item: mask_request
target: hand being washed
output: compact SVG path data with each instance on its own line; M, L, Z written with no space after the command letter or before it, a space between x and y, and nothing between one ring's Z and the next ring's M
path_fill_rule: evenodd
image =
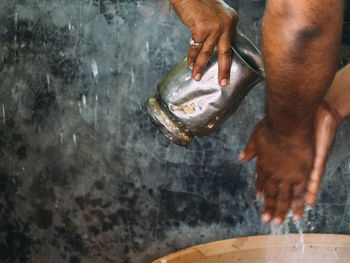
M211 56L216 45L218 50L218 66L219 70L218 75L218 81L221 86L228 86L230 78L231 55L232 51L231 46L231 41L235 35L236 26L238 21L238 14L222 0L189 0L185 1L177 0L170 0L171 3L182 22L191 29L192 38L198 45L190 45L188 52L187 59L188 65L193 66L192 77L196 80L200 80L205 67Z
M248 143L246 147L239 157L240 161L249 161L257 156L257 160L256 171L257 175L256 184L256 191L257 197L264 195L264 207L262 217L262 221L267 222L274 220L274 224L282 224L290 208L292 208L295 220L301 219L304 213L304 199L306 191L307 183L312 168L314 157L314 148L312 136L301 139L297 137L282 137L275 133L268 125L264 118L254 128Z
M350 115L350 106L349 102L350 98L350 64L349 64L337 73L330 88L324 98L324 102L319 107L316 113L315 121L314 125L315 129L315 139L316 149L314 164L308 185L306 200L307 204L314 206L316 201L322 178L333 141L338 127L344 120L344 118Z

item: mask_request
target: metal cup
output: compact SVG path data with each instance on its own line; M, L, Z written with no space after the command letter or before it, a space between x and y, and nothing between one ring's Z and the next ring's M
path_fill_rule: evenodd
M221 124L235 112L244 97L246 96L253 86L264 79L263 65L261 53L248 38L238 31L235 41L232 45L232 59L230 79L230 84L225 87L221 87L218 83L218 54L216 50L208 63L200 81L196 81L191 77L192 70L187 64L186 58L181 61L172 68L162 79L158 85L158 91L156 95L148 99L145 104L145 108L152 121L163 134L171 141L181 146L186 146L190 143L194 136L199 136L206 135Z

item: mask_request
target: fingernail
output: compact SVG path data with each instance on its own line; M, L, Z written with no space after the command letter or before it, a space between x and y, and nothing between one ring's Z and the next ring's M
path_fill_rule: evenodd
M197 73L194 78L196 81L199 81L201 77L200 73Z
M256 197L259 201L262 197L262 193L261 192L257 192L256 195Z
M194 63L190 63L189 66L190 69L193 70Z
M244 160L245 156L244 152L241 152L238 157L239 160L242 161Z
M282 218L279 217L274 219L274 224L277 225L281 225L283 222Z
M300 221L301 220L301 216L299 215L294 215L293 217L294 221Z
M264 213L262 216L261 220L266 223L269 222L270 222L271 218L271 215L267 213Z
M229 84L229 80L227 79L222 79L220 83L221 86L224 87L228 85Z

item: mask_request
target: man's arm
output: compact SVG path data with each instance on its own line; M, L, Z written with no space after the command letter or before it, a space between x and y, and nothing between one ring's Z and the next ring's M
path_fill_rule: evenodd
M296 136L307 139L312 133L312 127L314 114L319 104L333 80L339 61L340 42L342 26L343 6L343 0L269 0L267 5L264 19L262 45L266 78L266 119L272 130L282 136Z
M313 166L314 154L313 121L315 113L334 76L338 64L342 23L343 7L343 0L269 0L265 12L262 43L264 63L266 75L266 116L254 129L245 150L238 157L243 161L247 161L257 156L257 195L264 194L265 201L262 220L268 222L274 219L276 224L282 224L290 207L292 208L296 220L300 219L304 212L304 199L308 179Z

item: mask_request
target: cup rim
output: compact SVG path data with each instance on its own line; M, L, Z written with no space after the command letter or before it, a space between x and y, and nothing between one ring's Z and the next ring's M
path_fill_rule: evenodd
M239 52L237 46L238 45L234 42L232 45L232 49L239 58L253 71L262 77L265 78L265 75L263 65L262 66L262 67L257 66L258 69L255 69L255 68L251 66L251 64L247 62L244 58ZM251 46L257 53L258 54L262 57L262 55L259 49L255 46L247 36L241 32L237 30L237 34L241 35ZM255 60L254 62L256 62Z

